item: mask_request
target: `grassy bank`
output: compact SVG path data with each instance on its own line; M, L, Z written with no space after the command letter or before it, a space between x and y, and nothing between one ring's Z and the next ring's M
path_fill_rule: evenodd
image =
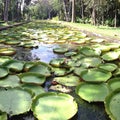
M120 27L118 28L111 27L105 26L94 26L90 24L86 24L76 23L67 22L59 21L50 21L52 22L56 22L61 24L64 25L77 28L78 29L82 31L90 32L94 34L95 35L111 38L115 39L120 40Z

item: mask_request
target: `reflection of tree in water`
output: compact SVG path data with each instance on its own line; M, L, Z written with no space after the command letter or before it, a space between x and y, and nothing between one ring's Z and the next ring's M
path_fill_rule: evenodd
M16 48L16 54L12 57L14 57L14 59L26 61L32 61L33 59L31 55L31 51L30 53L31 49L27 48L19 47Z

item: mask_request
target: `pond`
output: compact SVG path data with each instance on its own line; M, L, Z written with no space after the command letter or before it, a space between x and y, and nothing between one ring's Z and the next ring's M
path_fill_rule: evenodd
M119 46L115 49L116 44L114 45L115 44L108 45L104 39L97 38L93 37L90 37L84 33L72 28L68 28L64 26L59 26L58 24L54 24L43 22L38 22L38 21L35 23L30 23L26 25L18 27L19 28L12 28L1 33L0 39L3 40L1 43L0 49L7 48L14 48L16 52L14 53L16 54L11 55L12 59L21 61L30 62L38 62L40 61L51 65L54 69L55 65L62 65L60 68L64 65L67 65L64 67L68 70L70 65L71 67L72 65L70 72L65 75L73 74L73 70L75 74L75 68L79 68L79 66L85 67L83 68L86 69L96 68L95 64L99 64L98 61L98 57L99 58L101 59L100 55L104 58L100 61L100 65L105 63L105 58L101 55L101 51L105 53L111 50L111 51L117 49L118 52L119 50ZM47 93L48 92L57 92L66 93L70 95L74 98L77 103L78 107L78 109L77 113L68 120L109 120L109 118L105 110L104 102L100 101L90 102L81 98L75 91L76 87L76 85L72 85L68 86L64 83L60 84L59 81L54 81L57 75L57 77L66 76L62 73L57 73L57 72L48 77L44 84L41 85ZM8 115L8 120L37 120L34 116L31 110L30 111L23 114L17 115L15 115L11 117ZM110 60L110 63L115 63L118 67L117 58L116 57L114 61ZM101 49L99 52L100 49L94 49L98 51L96 52L92 51L92 47L99 48L99 44ZM59 62L58 61L54 63L52 60L56 60L57 59L61 61ZM95 55L95 61L92 61L91 57L92 58L94 58L94 53ZM20 73L16 73L12 71L12 74L18 74ZM64 48L67 48L66 52L62 52L66 49ZM65 62L61 62L63 60L60 58L63 58ZM19 39L20 43L17 43ZM79 60L77 59L81 60L83 61L77 61ZM82 78L80 80L83 82ZM83 59L83 58L87 58L88 59ZM1 52L0 50L0 53L2 56ZM79 51L81 51L80 55ZM64 111L67 112L67 110Z

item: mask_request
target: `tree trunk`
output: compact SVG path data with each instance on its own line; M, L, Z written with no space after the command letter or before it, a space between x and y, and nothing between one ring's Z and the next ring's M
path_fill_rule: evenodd
M115 8L115 12L114 23L114 27L117 27L117 10Z
M93 4L92 15L92 24L95 25L96 25L96 13L95 4L95 0Z
M65 0L63 0L63 5L65 17L65 20L68 21L70 20L69 15L69 13L67 9L68 5L67 7L67 1Z
M75 0L72 0L72 17L71 22L75 22Z
M84 18L84 7L83 0L81 0L81 16L83 20Z
M9 8L10 0L5 0L4 3L4 21L7 22L8 22L8 12Z

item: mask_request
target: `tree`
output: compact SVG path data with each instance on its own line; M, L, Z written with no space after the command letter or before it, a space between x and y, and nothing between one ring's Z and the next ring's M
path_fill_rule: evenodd
M75 0L72 0L72 17L71 22L75 22Z
M8 12L9 8L10 0L5 0L4 3L4 21L7 22L8 22Z

